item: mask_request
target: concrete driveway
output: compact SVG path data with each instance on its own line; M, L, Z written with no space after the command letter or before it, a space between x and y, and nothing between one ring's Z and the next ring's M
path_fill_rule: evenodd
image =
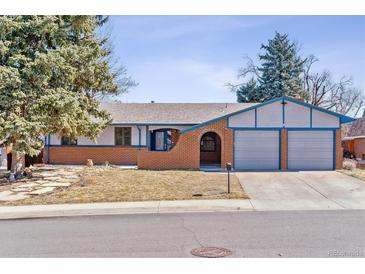
M319 209L365 209L365 181L345 175L335 171L305 171L301 172L235 172L242 186L246 192L250 197L250 201L254 209L260 210L264 209L281 210L294 210L301 209L306 210Z

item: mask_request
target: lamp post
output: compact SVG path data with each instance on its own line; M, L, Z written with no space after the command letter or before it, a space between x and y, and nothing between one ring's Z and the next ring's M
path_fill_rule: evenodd
M226 167L228 178L227 184L229 185L227 185L228 189L228 193L230 193L230 172L232 169L232 164L230 163L226 163Z

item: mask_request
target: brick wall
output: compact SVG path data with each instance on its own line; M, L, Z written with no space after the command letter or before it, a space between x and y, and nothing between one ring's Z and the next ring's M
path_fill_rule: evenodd
M342 142L342 146L344 150L348 151L353 154L355 154L354 144L354 140L343 140Z
M281 170L285 171L286 170L288 169L288 130L286 129L282 129L281 132L281 141L280 139L281 145Z
M362 155L365 154L365 138L354 139L354 150L356 158L362 159Z
M233 134L232 130L227 128L227 120L223 120L189 132L184 134L180 134L179 139L175 146L169 151L156 151L140 150L138 157L138 167L142 169L199 169L200 165L200 141L201 137L204 133L212 131L218 134L221 140L221 145L222 149L221 154L221 163L224 167L226 162L233 162Z
M134 147L93 147L89 146L87 147L65 146L58 146L52 147L52 145L49 149L49 163L54 164L85 164L87 159L92 159L95 164L103 164L107 161L112 164L129 165L137 165L137 156L139 149Z
M336 145L336 161L335 168L338 169L342 169L343 165L343 153L342 142L341 133L341 129L337 129L335 135L336 141L335 139Z

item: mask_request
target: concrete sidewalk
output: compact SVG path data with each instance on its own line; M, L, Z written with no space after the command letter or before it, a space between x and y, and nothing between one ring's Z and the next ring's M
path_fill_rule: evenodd
M150 213L188 212L209 212L232 211L241 211L254 210L249 199L241 200L221 200L193 200L171 201L158 201L136 202L95 203L81 204L66 204L44 205L14 206L0 207L0 219L10 219L33 218L51 217L72 216L96 215L115 214L127 214Z

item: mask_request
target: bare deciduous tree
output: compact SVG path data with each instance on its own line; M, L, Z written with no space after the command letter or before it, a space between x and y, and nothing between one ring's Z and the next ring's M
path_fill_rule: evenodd
M321 72L312 72L313 64L319 60L314 56L312 55L307 58L307 60L303 76L303 85L305 90L310 96L310 103L316 106L320 106L333 111L347 115L356 116L358 115L365 105L365 97L360 90L353 87L352 79L347 77L343 77L337 82L333 81L331 74L328 70L324 70Z

